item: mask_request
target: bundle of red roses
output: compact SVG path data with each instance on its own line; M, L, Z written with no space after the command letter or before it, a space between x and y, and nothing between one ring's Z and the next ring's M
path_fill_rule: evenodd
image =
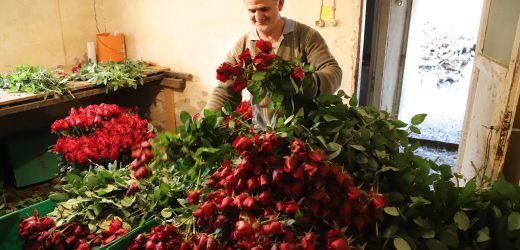
M81 225L76 222L66 223L57 226L52 218L48 217L39 217L38 211L34 209L34 215L24 219L20 222L18 232L19 237L25 240L24 245L24 249L28 250L51 249L71 249L88 250L92 247L105 245L126 234L129 230L122 227L122 222L118 219L112 220L107 230L102 230L100 234L92 234L88 227Z
M327 161L325 152L321 149L309 150L300 139L291 142L289 155L281 155L280 147L288 143L276 137L274 133L269 132L263 135L257 134L253 137L239 136L233 141L233 147L242 158L235 165L228 161L212 175L206 184L211 191L204 198L193 214L196 219L195 224L199 232L198 238L205 236L206 241L190 241L190 249L225 249L230 247L236 249L349 249L349 242L343 229L348 227L349 233L358 232L382 216L382 210L386 204L384 197L373 192L364 192L353 183L353 179L340 167ZM193 204L198 204L202 190L190 191L186 200ZM212 248L208 247L210 237Z
M272 53L272 43L260 39L256 44L259 51L253 57L252 53L248 48L238 55L238 62L233 65L227 62L222 63L217 70L217 79L224 83L232 80L232 91L236 92L240 92L247 87L248 91L252 94L252 100L254 104L258 103L265 97L270 97L276 108L279 105L285 100L296 94L302 94L304 85L312 83L312 77L309 76L315 71L313 67L302 62L300 58L290 61L284 59Z
M129 157L123 158L122 154L129 153L131 146L135 145L154 137L154 133L148 130L148 122L137 115L127 108L122 108L116 105L99 104L101 105L92 105L76 110L73 107L68 117L55 121L51 128L51 131L58 134L59 138L54 146L54 151L62 156L67 163L74 165L85 165L91 163L102 164L116 160L128 161Z

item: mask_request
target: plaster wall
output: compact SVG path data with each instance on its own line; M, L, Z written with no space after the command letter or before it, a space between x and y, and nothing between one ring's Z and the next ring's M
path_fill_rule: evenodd
M96 32L119 32L125 34L128 57L135 60L144 60L168 67L173 71L191 73L194 77L192 81L188 82L185 91L175 93L175 105L177 117L182 109L192 113L200 111L204 106L212 90L217 83L214 71L223 60L228 50L240 36L251 28L246 11L241 1L233 0L76 0L1 0L0 5L2 12L0 16L0 73L9 71L19 64L41 65L48 68L73 65L86 60L86 42L95 40ZM341 89L352 95L355 89L359 43L359 29L362 1L336 1L336 14L337 26L319 28L314 25L320 14L320 0L286 0L282 15L297 20L317 29L324 37L343 70L343 79ZM332 5L333 1L324 0L325 5Z
M185 91L175 95L176 114L183 110L193 113L200 111L204 106L212 90L217 83L215 76L215 70L223 60L227 52L239 37L251 28L247 13L242 1L232 0L178 0L174 1L162 0L151 0L147 1L133 0L105 0L101 11L106 19L106 32L121 32L125 34L128 54L130 58L151 61L160 65L169 67L174 71L189 73L193 74L194 79L188 83ZM359 43L359 26L362 1L336 1L336 18L338 23L337 27L327 27L319 28L314 25L319 16L321 0L286 0L282 15L304 23L319 30L324 37L343 70L343 79L341 88L348 93L353 93L355 89ZM324 1L326 5L332 5L332 1Z
M47 68L54 68L76 64L86 59L86 42L94 40L97 32L95 27L94 12L94 0L80 0L76 1L64 0L1 0L0 5L1 14L0 18L0 72L8 72L19 64L41 65Z

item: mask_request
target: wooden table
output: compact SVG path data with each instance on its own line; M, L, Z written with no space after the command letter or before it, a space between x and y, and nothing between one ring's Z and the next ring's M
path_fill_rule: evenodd
M145 72L144 83L135 89L128 87L108 92L104 86L97 86L85 81L79 81L67 83L69 89L72 94L56 95L51 95L23 93L10 93L5 90L0 89L0 127L5 131L0 131L0 139L4 136L17 131L24 131L20 126L33 127L24 123L45 123L39 127L45 128L52 119L63 118L71 107L83 106L99 102L109 102L131 106L139 106L141 113L160 131L168 130L173 132L176 126L174 106L174 92L183 91L187 80L192 78L191 74L171 72L169 68L158 66L147 66ZM52 113L48 119L40 119L40 113L47 113L46 118Z

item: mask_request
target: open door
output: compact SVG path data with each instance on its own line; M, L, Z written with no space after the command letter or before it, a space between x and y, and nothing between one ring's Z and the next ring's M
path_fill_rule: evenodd
M470 87L457 163L457 168L460 173L469 178L475 175L475 167L484 169L486 175L496 178L502 170L513 127L512 125L518 104L520 76L520 6L516 0L485 0L477 44L475 60Z
M410 0L395 0L390 1L384 0L377 0L375 3L374 24L372 48L373 54L370 62L369 75L370 75L367 99L367 104L388 111L392 116L397 117L401 90L405 56L410 14L412 4Z

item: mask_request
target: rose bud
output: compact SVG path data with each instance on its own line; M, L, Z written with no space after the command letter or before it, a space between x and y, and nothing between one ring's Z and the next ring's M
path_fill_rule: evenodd
M134 159L131 163L129 167L131 171L132 170L133 171L140 167L142 165L142 161L139 159Z
M321 149L318 149L314 151L308 153L309 158L315 162L320 162L324 159L326 159L326 155L325 151Z
M125 195L126 196L131 196L133 195L140 190L136 182L133 182L129 187L126 192Z
M182 242L180 245L180 250L189 250L190 248L189 244L185 242Z
M143 245L147 240L147 239L146 235L145 235L141 233L142 234L140 234L135 238L134 242L138 243L139 245Z
M246 237L250 236L253 232L252 226L247 222L242 220L235 223L235 232L237 237L240 238Z
M313 250L315 249L316 241L316 235L312 232L308 233L301 239L301 244L304 250Z
M234 148L238 151L247 151L251 148L253 144L250 139L244 136L240 136L236 138L232 144L233 148Z
M265 191L261 193L258 198L262 203L263 204L266 206L270 204L272 200L272 196L270 192L269 191Z
M360 196L360 189L356 186L352 186L348 188L350 189L349 190L347 194L347 195L350 200L358 200Z
M140 157L142 152L142 150L138 148L134 150L132 150L131 157L135 159L136 158Z
M57 231L53 233L51 241L54 244L60 244L63 240L64 239L62 233L59 231Z
M134 173L134 177L138 180L145 178L149 175L149 171L146 166L140 166Z
M145 246L145 250L154 250L156 246L153 242L149 240L149 241L146 242L144 248Z
M233 203L234 199L228 196L227 196L223 198L221 203L218 208L221 211L227 210L231 208L233 205Z
M381 209L385 207L386 205L386 201L384 197L379 195L378 195L374 197L373 202L374 205L376 209Z
M345 238L341 238L339 239L338 239L329 244L328 247L329 250L350 250L350 248L348 242Z
M211 237L208 237L206 247L207 250L216 250L218 246L218 241L215 239Z
M281 222L277 221L273 221L273 222L263 226L264 233L265 232L269 234L282 234L285 230L284 231L284 226Z
M284 167L284 171L287 172L292 172L296 169L297 165L297 160L296 158L291 156L287 156L285 160Z
M202 204L200 208L203 210L205 215L207 216L211 216L216 208L216 205L214 203L207 201L206 202Z
M200 208L199 208L191 214L193 215L193 216L197 218L204 218L204 211Z
M54 221L53 219L48 217L43 217L45 218L40 218L39 221L38 229L41 231L46 231L54 226Z
M90 245L88 243L83 240L81 240L79 245L76 248L76 250L90 250Z
M291 214L297 213L299 210L299 204L294 201L290 201L286 203L285 204L285 212Z
M202 191L203 190L193 190L188 193L187 200L189 203L194 205L198 203L200 195Z
M257 201L252 197L247 197L242 204L245 210L252 210L256 209L257 205Z
M142 141L140 145L142 147L140 148L146 149L150 149L151 147L151 145L149 141Z
M113 219L109 225L109 230L114 233L119 229L122 227L122 222L118 219Z
M73 245L77 240L76 236L73 235L73 236L68 237L65 241L68 245Z
M43 231L37 239L37 241L42 242L48 238L50 234L49 233L48 231Z

